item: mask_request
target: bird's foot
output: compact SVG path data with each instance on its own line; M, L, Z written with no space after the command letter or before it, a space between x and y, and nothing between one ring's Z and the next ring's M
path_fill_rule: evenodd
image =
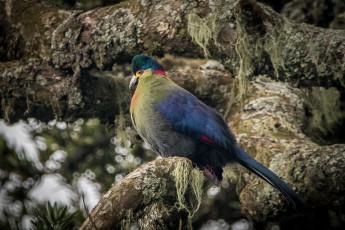
M207 166L202 167L202 169L203 173L207 180L217 186L221 186L220 185L222 178L217 177L217 175L213 167L211 166L205 165Z

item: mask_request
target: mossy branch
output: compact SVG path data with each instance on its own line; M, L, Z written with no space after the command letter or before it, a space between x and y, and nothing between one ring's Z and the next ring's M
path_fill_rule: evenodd
M202 173L197 169L193 168L190 161L184 158L173 157L171 158L158 159L140 167L131 173L121 181L113 185L107 193L102 198L82 225L81 229L119 229L125 226L129 227L132 224L136 222L141 229L190 229L190 219L194 214L200 205L202 194L203 181L204 179Z
M345 180L345 144L321 145L314 142L302 131L306 118L304 105L306 101L324 99L319 102L314 102L313 106L321 106L318 116L326 116L329 112L329 107L323 107L323 100L334 100L337 93L332 90L314 89L316 96L312 93L306 94L300 89L291 88L288 84L274 81L264 76L260 76L248 86L248 91L251 96L244 105L243 110L232 117L230 126L238 138L239 144L260 162L284 179L300 196L307 208L322 207L331 207L338 208L344 206ZM240 175L237 179L237 189L243 210L253 218L260 221L266 220L270 216L280 215L288 207L275 189L254 175L247 176L237 171L231 174ZM334 130L329 127L339 126L339 107L334 103L329 102L335 117L329 116L329 124L323 128ZM317 132L317 128L311 121L309 129L313 131L314 136ZM323 132L318 131L320 137Z
M319 28L311 25L294 23L288 20L268 7L258 3L254 0L241 0L236 3L235 9L238 32L237 36L239 41L237 47L241 64L250 67L243 70L249 72L244 75L249 76L256 73L267 74L276 79L294 83L300 86L318 86L329 87L334 86L344 91L345 81L345 68L342 60L345 54L345 31Z

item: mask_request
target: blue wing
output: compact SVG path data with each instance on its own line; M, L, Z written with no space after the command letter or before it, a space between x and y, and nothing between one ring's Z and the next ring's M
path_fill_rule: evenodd
M168 96L157 104L157 111L167 120L172 124L173 129L186 135L196 140L202 141L228 150L236 143L235 139L222 116L215 110L202 102L192 94L182 88L174 88L169 92L165 92Z

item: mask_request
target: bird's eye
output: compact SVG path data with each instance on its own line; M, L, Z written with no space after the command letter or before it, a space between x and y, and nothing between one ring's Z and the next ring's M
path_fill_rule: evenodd
M138 69L140 70L136 71L136 74L135 74L137 77L143 74L144 71L142 69Z

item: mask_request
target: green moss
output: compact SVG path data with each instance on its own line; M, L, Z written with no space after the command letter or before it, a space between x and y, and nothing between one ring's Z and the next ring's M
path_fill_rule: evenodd
M322 87L312 87L311 89L307 89L303 90L303 95L308 111L309 116L307 116L306 126L305 127L304 132L318 142L324 143L327 142L327 138L337 138L337 136L343 132L343 128L345 119L345 113L342 109L340 94L338 90L334 88L326 89Z
M211 17L207 18L200 18L197 14L193 12L188 15L188 20L187 27L189 35L191 36L194 42L200 46L203 50L206 57L210 55L208 50L207 48L210 44L211 39L217 40L214 38L217 33L216 25L216 21L217 13L212 14Z
M285 66L284 61L283 54L282 52L284 49L285 44L289 41L287 41L288 36L285 34L281 32L281 28L277 28L277 26L274 26L271 31L265 35L262 39L264 42L264 51L268 53L274 70L275 77L279 77L281 71L285 70Z
M237 27L240 32L239 33L238 39L237 39L235 48L236 52L239 57L239 67L236 78L237 79L237 83L238 93L236 99L237 101L242 102L243 102L245 96L247 91L248 80L248 76L249 76L253 73L254 69L253 60L256 58L258 49L254 48L256 45L254 41L247 36L247 33L243 32L244 28L241 28L241 23L237 22Z
M151 177L149 178L144 178L143 184L144 183L145 185L143 191L144 198L143 201L144 204L147 204L154 200L158 200L165 196L167 192L167 180L164 178L155 178Z
M141 32L142 23L134 15L129 9L121 8L119 4L114 6L101 8L97 10L97 21L90 19L94 24L91 32L84 27L78 12L70 16L66 19L56 28L52 34L52 42L51 46L52 52L52 62L56 68L72 69L74 71L78 71L78 67L87 68L94 64L99 69L109 69L124 51L129 50L133 50L137 43L137 39Z
M239 179L240 172L239 171L239 167L236 166L238 165L233 164L230 164L226 165L223 169L224 173L226 176L225 178L229 180L232 183L237 183Z
M270 134L277 139L292 139L290 138L296 136L296 133L292 131L287 128L283 127L285 128L282 128L274 129Z
M121 221L121 229L124 230L128 230L132 228L130 228L131 226L131 222L132 222L134 218L133 216L133 212L132 210L128 210L126 216L126 218Z
M188 163L183 161L184 162L178 162L175 169L173 173L174 179L175 177L175 181L177 192L177 196L180 207L182 210L182 208L188 210L185 200L185 194L187 190L189 182L190 167L191 167Z
M193 169L191 172L192 183L191 184L192 190L194 194L194 196L196 200L196 205L192 214L192 217L199 208L202 200L203 191L204 177L204 176L201 172L201 171L197 169Z
M174 176L177 193L178 203L178 209L183 209L187 211L190 219L192 218L200 206L202 197L204 177L200 170L194 168L186 161L179 161L176 166L173 172L173 176ZM188 197L188 203L186 200L186 194Z
M236 25L238 36L235 48L236 52L239 57L239 66L236 77L237 81L238 94L237 95L237 101L243 103L247 91L249 76L253 75L255 71L259 70L262 73L266 73L271 74L272 71L277 79L285 68L283 54L284 46L286 45L288 36L284 33L283 33L279 23L273 25L266 22L265 27L267 31L263 36L255 33L256 31L250 33L244 28L240 18L236 20ZM268 58L270 60L264 60Z

